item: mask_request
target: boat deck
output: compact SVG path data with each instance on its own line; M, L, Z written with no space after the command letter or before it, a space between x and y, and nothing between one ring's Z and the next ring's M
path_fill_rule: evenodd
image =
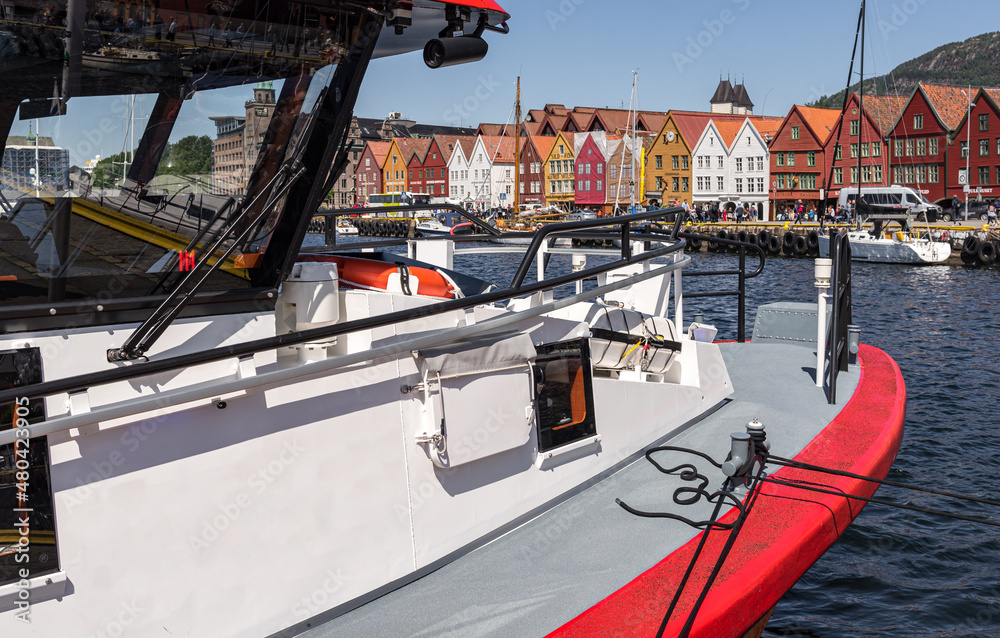
M635 508L653 511L669 510L695 520L706 520L713 506L705 502L689 506L674 505L671 496L682 480L659 472L643 456L614 474L492 542L403 587L305 632L309 638L344 636L542 636L555 631L639 577L696 537L697 530L674 520L635 517L614 503L617 497ZM701 450L721 462L729 450L729 433L745 431L745 424L756 417L765 425L773 454L793 458L836 417L857 388L861 372L857 365L839 376L839 405L827 405L824 391L814 385L815 348L777 343L720 344L736 393L716 410L664 443ZM711 480L710 491L722 484L722 472L693 455L660 453L659 461L666 467L691 462ZM653 601L662 617L674 589L664 589ZM608 634L606 628L588 635Z

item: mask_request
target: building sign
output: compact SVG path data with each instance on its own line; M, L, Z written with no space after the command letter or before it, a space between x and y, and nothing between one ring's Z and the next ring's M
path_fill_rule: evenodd
M255 114L256 116L265 117L268 115L268 111L266 107L256 107L255 110Z

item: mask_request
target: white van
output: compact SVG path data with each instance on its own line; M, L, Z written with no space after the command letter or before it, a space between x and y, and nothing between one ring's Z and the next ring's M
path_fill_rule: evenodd
M941 207L928 201L925 197L912 188L898 185L876 186L861 188L863 203L876 207L904 207L918 221L934 222L943 215ZM850 203L856 203L858 188L854 187L841 188L837 206L843 207Z

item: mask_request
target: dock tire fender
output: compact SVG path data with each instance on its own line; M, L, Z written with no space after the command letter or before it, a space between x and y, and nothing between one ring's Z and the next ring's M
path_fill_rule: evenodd
M783 236L782 243L784 247L791 247L794 245L796 236L792 231L786 231Z
M987 266L992 265L997 260L997 245L991 242L982 242L977 255L982 263Z
M818 249L819 245L819 233L815 230L811 230L807 236L807 245L810 250L814 249Z
M768 246L770 241L771 235L769 231L765 229L757 233L757 237L758 245L764 247Z
M974 236L968 236L967 239L967 243L966 247L971 253L976 254L978 253L982 243L978 237Z
M769 237L767 244L767 248L770 253L774 255L778 255L781 251L782 245L781 239L773 235Z
M795 253L800 255L805 253L808 249L808 242L804 236L796 236L794 240L793 248Z

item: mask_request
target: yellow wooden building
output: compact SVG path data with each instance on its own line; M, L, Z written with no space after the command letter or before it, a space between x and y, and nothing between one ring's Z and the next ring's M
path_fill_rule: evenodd
M556 206L567 211L573 207L575 195L574 134L566 132L559 132L544 163L545 187L545 200L548 205Z

